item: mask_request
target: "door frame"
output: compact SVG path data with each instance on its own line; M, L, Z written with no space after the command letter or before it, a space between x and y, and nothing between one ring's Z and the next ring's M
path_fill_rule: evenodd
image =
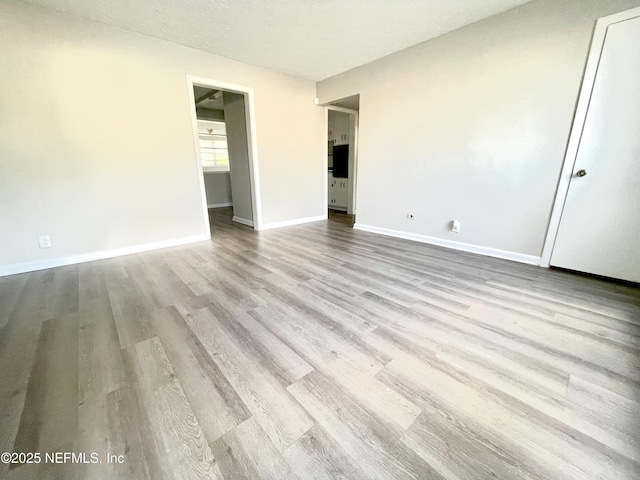
M540 262L540 266L549 267L563 212L570 184L574 173L575 164L589 108L608 27L614 24L635 18L640 16L640 7L631 9L601 18L597 20L585 69L582 85L580 91L561 172Z
M356 210L356 201L358 154L359 115L359 111L332 105L330 104L325 104L325 143L327 150L325 150L325 171L328 172L328 114L329 110L345 113L354 116L355 128L353 142L353 152L354 158L353 169L352 190L353 190L351 202L348 202L347 209L347 214L355 214ZM325 196L324 204L327 209L328 207L328 174L325 172Z
M244 96L249 162L250 187L252 198L253 222L253 228L259 231L262 227L262 218L258 160L255 120L254 92L253 88L187 74L187 80L188 94L194 141L195 155L198 171L202 202L204 227L207 238L211 239L204 175L200 155L195 98L193 86L202 86L240 94Z

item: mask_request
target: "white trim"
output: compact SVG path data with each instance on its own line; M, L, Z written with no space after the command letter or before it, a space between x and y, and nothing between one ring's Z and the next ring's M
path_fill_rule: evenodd
M208 209L215 208L219 208L233 206L233 203L231 202L228 202L224 203L208 204L207 207Z
M0 277L4 276L70 265L144 252L210 240L210 237L202 234L193 236L179 238L115 249L100 251L54 259L40 260L33 261L0 266Z
M356 223L353 227L354 229L383 235L430 244L471 253L498 258L539 266L541 260L540 257L487 247L480 246L428 236L383 228Z
M348 213L354 215L356 214L357 181L358 177L358 160L359 132L359 112L356 112L354 118L355 125L354 130L353 147L353 167L351 184L352 192L351 202L349 205Z
M284 227L293 226L308 223L320 221L327 220L328 214L322 215L296 219L265 224L261 226L260 230L265 230Z
M230 169L229 171L228 167L203 167L202 169L204 174L206 175L213 174L217 175L222 174L230 174ZM221 169L226 168L226 170Z
M244 95L249 159L249 167L253 214L254 221L252 225L256 230L260 229L262 222L262 209L259 170L258 164L257 137L256 132L254 90L250 87L214 80L187 74L187 79L189 87L190 106L192 114L192 122L194 126L194 147L196 147L196 157L198 161L199 171L202 171L201 162L199 158L197 123L193 85L201 85ZM204 189L204 177L201 173L202 181L201 185L203 198L203 206L206 206L206 193ZM206 207L204 213L206 231L210 234L208 216Z
M251 187L253 212L254 228L259 230L262 224L262 208L259 175L256 128L255 121L255 106L253 89L249 89L246 93L245 98L245 107L247 120L247 137L249 141L249 165L251 180Z
M211 234L206 197L206 192L204 178L204 174L202 168L202 162L200 157L199 138L194 90L194 85L191 77L187 74L187 85L189 104L189 109L192 123L194 152L197 165L198 179L201 195L203 227L204 235L209 239L211 238Z
M232 221L245 225L252 227L254 227L254 222L251 220L246 219L244 218L238 217L234 215L232 218Z
M329 140L328 129L328 113L329 111L326 107L324 110L324 137L325 141L324 143L325 147L324 162L324 181L323 179L324 187L324 203L323 208L326 209L328 208L329 192L328 193L329 185L329 181L328 176L330 172L328 170L328 144Z
M561 222L562 213L567 196L582 135L594 86L608 27L613 24L631 19L640 16L640 7L598 19L596 24L586 65L582 84L562 168L542 253L540 266L549 267L555 242Z

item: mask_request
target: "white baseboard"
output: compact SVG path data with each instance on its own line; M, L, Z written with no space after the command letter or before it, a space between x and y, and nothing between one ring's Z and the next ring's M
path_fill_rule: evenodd
M204 234L179 238L115 249L100 251L54 259L40 260L0 266L0 277L10 275L40 270L57 267L81 263L126 255L182 245L209 240L211 236Z
M232 202L228 202L226 203L221 203L211 204L207 204L207 208L219 208L233 206L233 204Z
M353 228L359 230L393 237L425 243L476 254L503 259L539 266L541 262L541 257L503 250L469 244L440 238L383 228L355 223Z
M233 216L232 219L232 221L245 225L252 227L254 226L254 224L252 220L250 220L235 216Z
M302 218L284 221L268 223L269 224L262 224L259 230L265 230L284 227L293 226L308 223L325 220L329 217L325 214L319 216Z

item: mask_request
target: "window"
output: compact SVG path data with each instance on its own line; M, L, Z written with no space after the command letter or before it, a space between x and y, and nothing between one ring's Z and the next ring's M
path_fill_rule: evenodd
M224 122L216 121L198 120L198 133L200 153L203 171L229 171L229 161L226 132L226 126Z

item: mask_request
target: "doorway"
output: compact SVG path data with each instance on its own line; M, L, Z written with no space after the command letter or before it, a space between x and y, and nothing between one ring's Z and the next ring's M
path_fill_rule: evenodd
M189 94L195 146L204 215L203 220L209 234L215 229L213 220L228 216L230 222L258 229L261 225L261 216L257 175L258 176L253 107L253 91L249 88L196 77L188 76Z
M328 217L330 221L337 221L352 226L355 222L356 208L357 148L359 113L359 94L326 105L327 117L327 199Z

